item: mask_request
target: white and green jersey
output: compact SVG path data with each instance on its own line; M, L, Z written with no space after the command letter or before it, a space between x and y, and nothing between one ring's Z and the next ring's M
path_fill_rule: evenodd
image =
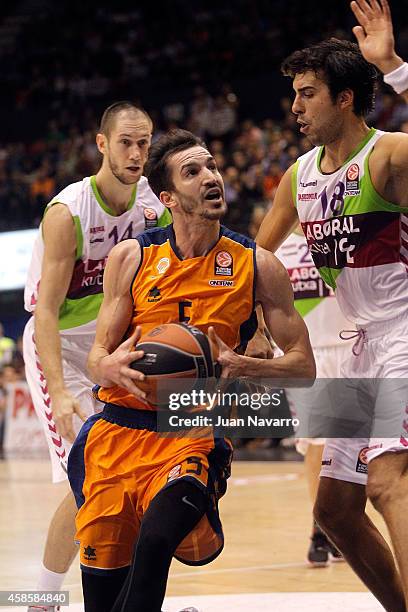
M326 285L320 276L313 262L305 237L293 232L275 253L287 270L291 281L294 294L295 306L299 314L303 317L308 328L312 347L315 348L332 347L346 344L339 338L339 331L351 326L340 310L332 289Z
M373 322L393 319L407 312L408 299L408 209L386 201L376 192L370 177L368 164L370 153L384 133L372 128L365 138L339 169L333 173L325 174L321 171L320 162L324 147L316 147L298 159L292 175L292 191L304 233L315 264L324 281L334 289L342 312L351 321L362 326Z
M95 177L93 176L69 185L53 198L46 210L56 203L62 203L67 206L74 220L76 231L76 259L72 277L67 294L59 313L59 329L64 334L83 334L94 333L96 326L96 318L103 298L103 274L109 252L120 241L134 237L147 229L158 226L165 226L171 223L171 216L168 211L153 193L145 177L141 177L134 190L126 211L120 215L116 215L104 202L97 188ZM38 294L38 289L40 282L44 245L40 226L39 234L35 242L25 290L25 309L30 312L34 312Z

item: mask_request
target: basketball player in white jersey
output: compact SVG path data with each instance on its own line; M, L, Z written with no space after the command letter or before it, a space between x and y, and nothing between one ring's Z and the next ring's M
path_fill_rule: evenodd
M50 524L38 586L38 590L59 590L77 550L74 540L76 506L66 480L66 467L69 451L83 420L96 410L91 392L92 384L86 373L86 358L94 339L96 319L102 299L103 272L109 252L120 240L133 237L147 228L170 224L171 216L151 190L142 174L152 136L152 122L145 111L126 101L113 104L103 114L96 144L103 158L101 167L97 174L67 186L48 205L33 252L25 293L25 308L34 314L26 325L24 336L24 355L27 379L37 414L43 424L49 448L53 482L65 482L67 494L56 511ZM53 607L32 606L29 610L55 611Z
M316 363L316 378L339 378L341 374L341 365L347 358L351 347L339 337L340 331L349 326L336 301L333 290L324 283L315 266L301 227L298 227L275 253L287 269L293 288L296 309L303 318L308 328ZM315 504L319 480L323 448L325 440L321 438L296 438L296 450L305 457L305 469L311 501ZM309 549L307 555L308 562L315 567L325 567L331 561L342 561L343 557L314 521ZM307 413L313 411L317 404L322 405L326 398L326 387L320 385L315 389L304 390L287 389L286 394L291 412L297 415L303 424L307 418ZM326 404L330 404L329 397ZM322 406L322 410L328 407Z
M316 146L288 169L279 186L273 207L260 228L258 239L260 245L275 251L300 220L316 266L325 282L334 288L343 314L357 326L356 342L342 375L348 379L373 380L366 394L371 406L392 424L387 438L372 432L370 439L329 439L325 450L315 515L318 522L360 577L388 611L401 612L408 606L408 533L406 527L406 509L408 505L408 422L406 416L408 364L408 222L408 135L400 133L383 133L368 127L364 118L372 106L376 76L375 65L385 76L385 80L408 101L408 66L395 52L391 18L387 0L359 0L350 4L359 24L353 30L359 45L332 39L293 54L283 64L283 72L292 78L295 96L292 108L302 132ZM365 512L367 494L384 519L390 533L398 569L388 546ZM397 379L403 393L384 392L391 379Z

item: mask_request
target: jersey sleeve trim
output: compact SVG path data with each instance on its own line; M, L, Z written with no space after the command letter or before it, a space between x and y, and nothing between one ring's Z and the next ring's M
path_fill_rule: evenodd
M165 208L158 220L157 226L160 227L165 227L171 224L172 224L172 216L169 210L170 209Z
M74 214L73 219L75 225L76 239L76 258L77 260L81 258L83 254L83 234L81 224L80 217Z
M299 166L299 159L298 159L293 166L291 174L291 188L293 201L293 205L297 208L297 178Z

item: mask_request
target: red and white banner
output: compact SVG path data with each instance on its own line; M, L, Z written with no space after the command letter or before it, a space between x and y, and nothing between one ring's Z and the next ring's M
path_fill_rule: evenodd
M4 448L6 452L24 452L28 450L47 450L47 445L41 424L35 412L27 383L22 381L7 385L7 403L5 421L5 429Z

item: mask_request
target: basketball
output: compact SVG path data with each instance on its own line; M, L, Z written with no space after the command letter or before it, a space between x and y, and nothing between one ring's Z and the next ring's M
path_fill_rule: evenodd
M180 392L190 392L198 380L212 378L218 375L219 367L217 363L218 348L205 333L196 327L181 323L171 323L158 326L141 337L135 349L144 351L144 357L131 363L130 367L145 374L146 378L143 382L137 382L138 387L147 393L147 402L157 405L167 403L170 389Z

